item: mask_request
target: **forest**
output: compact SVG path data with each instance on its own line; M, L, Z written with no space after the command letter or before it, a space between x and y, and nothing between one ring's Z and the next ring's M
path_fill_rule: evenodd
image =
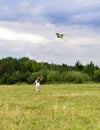
M81 60L76 61L75 65L71 66L73 65L61 64L61 65L50 63L52 64L45 62L38 62L34 60L27 58L29 57L15 58L10 57L6 57L1 59L0 60L0 84L17 84L22 83L33 84L37 76L41 76L42 78L42 83L77 83L100 82L100 68L91 61L88 64L84 65L79 61Z

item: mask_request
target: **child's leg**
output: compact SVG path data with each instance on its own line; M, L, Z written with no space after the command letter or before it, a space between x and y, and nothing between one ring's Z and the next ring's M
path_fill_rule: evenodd
M36 87L36 91L38 94L39 90L39 85L37 85Z
M37 94L39 90L37 87L36 90Z

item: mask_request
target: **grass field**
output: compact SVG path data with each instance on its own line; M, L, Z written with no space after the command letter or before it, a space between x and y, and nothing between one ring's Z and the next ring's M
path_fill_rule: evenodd
M1 85L0 88L0 130L100 130L100 84L61 84L45 85L41 85L40 92L41 93L36 94L34 85L28 85L23 84L19 85Z

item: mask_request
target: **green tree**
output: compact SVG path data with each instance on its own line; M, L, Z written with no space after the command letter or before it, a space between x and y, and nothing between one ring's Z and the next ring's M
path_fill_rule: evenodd
M76 71L83 71L84 67L81 62L82 61L78 60L75 65L74 67Z
M94 71L94 81L99 82L100 82L100 69L98 69Z
M59 72L57 71L50 71L47 76L47 82L51 82L51 83L59 81L60 77L59 79Z
M11 73L17 69L18 65L17 59L15 58L8 57L3 59L2 60L0 64L0 75L1 75L6 72L7 73L11 74Z
M92 79L94 75L94 70L98 69L96 68L98 67L95 67L93 62L91 60L90 63L85 66L84 68L84 72L90 75L91 77Z

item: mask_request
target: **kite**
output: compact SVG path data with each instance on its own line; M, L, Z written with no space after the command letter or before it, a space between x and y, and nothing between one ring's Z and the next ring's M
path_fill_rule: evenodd
M64 38L64 34L56 33L57 37L60 38Z
M57 38L60 38L64 40L64 38L66 35L69 36L71 35L65 34L56 33Z

